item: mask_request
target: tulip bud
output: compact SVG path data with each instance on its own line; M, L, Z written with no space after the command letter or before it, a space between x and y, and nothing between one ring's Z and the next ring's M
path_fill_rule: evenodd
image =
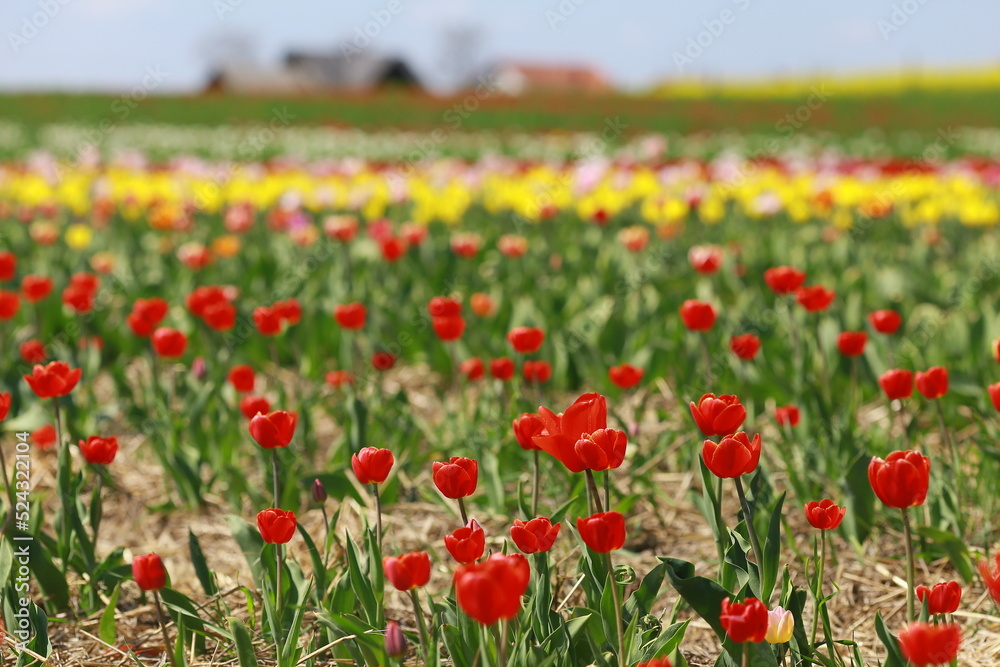
M207 366L204 358L200 356L195 358L192 363L191 370L192 376L197 380L203 380L207 374Z
M312 487L312 497L314 502L318 504L323 504L328 497L327 491L322 483L319 479L314 479Z
M768 626L767 633L765 638L768 643L775 644L786 643L790 640L794 630L794 617L790 611L778 606L768 612Z
M386 651L390 657L397 658L404 656L408 649L408 642L397 621L389 621L387 625L385 633Z

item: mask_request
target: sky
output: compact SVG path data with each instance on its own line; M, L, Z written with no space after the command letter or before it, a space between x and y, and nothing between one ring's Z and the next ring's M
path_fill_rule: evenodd
M213 63L237 53L275 67L288 50L342 51L344 44L360 45L367 53L403 56L429 86L443 91L460 78L498 61L593 65L623 89L640 89L660 81L685 77L739 79L794 75L828 76L841 73L1000 65L1000 0L56 0L1 0L0 5L0 90L124 91L153 82L156 92L195 92L205 85Z

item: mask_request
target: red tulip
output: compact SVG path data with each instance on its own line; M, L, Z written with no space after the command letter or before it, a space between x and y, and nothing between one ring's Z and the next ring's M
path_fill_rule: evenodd
M843 332L839 334L837 340L838 348L841 354L846 357L856 357L862 355L868 338L867 333L862 331L856 332Z
M904 658L917 667L926 667L932 665L945 665L950 664L957 659L962 640L960 627L953 623L945 623L937 625L919 622L913 622L899 634L899 648Z
M454 253L460 257L465 258L471 258L475 257L479 250L481 243L479 236L473 233L459 233L452 236L450 241L450 245Z
M512 359L508 357L500 357L490 361L490 371L493 378L503 381L508 381L512 379L515 369L515 365Z
M391 369L395 366L396 358L393 354L383 351L374 353L371 360L372 367L376 370L381 371L386 371Z
M200 318L204 318L206 309L217 304L229 302L224 289L218 286L201 286L192 291L186 298L186 306L193 314Z
M92 293L96 292L99 288L101 283L100 279L97 275L86 272L77 272L70 277L69 284L74 287Z
M399 625L397 621L389 621L386 626L385 635L386 653L392 658L401 658L408 652L408 642L405 635Z
M979 561L977 566L988 592L996 604L1000 606L1000 553L994 555L994 566L992 569L988 560Z
M32 432L30 438L31 444L43 451L47 451L56 445L57 435L54 426L50 424L46 424Z
M284 544L289 542L294 535L296 528L296 515L291 510L287 511L275 508L270 508L257 513L257 525L262 538L269 544Z
M330 386L334 388L339 388L345 385L353 384L354 380L354 375L350 371L340 370L334 370L328 372L325 376L325 382Z
M278 335L281 331L282 318L279 316L279 312L273 307L263 306L259 306L253 310L252 315L254 323L261 335L268 336Z
M636 665L636 667L673 667L668 657L658 657L645 662L641 662Z
M904 508L918 506L924 503L928 489L929 482L930 462L928 458L916 451L893 451L884 460L876 456L871 459L868 470L869 481L874 492L886 506L894 508Z
M239 404L239 409L246 419L253 419L258 413L267 414L270 410L270 403L265 397L248 395L242 398Z
M439 339L446 342L452 342L460 339L465 329L466 323L463 317L459 316L444 316L432 318L432 327Z
M167 327L160 327L153 332L151 339L153 348L157 355L168 358L178 358L184 354L188 341L187 336L183 333L175 329Z
M329 216L323 220L323 229L328 238L344 243L348 243L354 239L358 230L358 221L356 217L345 215Z
M954 613L959 607L963 593L961 585L956 581L949 581L935 584L932 589L922 585L916 587L916 595L921 602L928 598L928 612L933 615Z
M0 282L12 281L16 273L17 263L17 259L16 255L8 251L0 251Z
M86 461L91 464L100 465L110 465L113 461L118 451L118 444L117 440L113 435L106 438L95 436L91 436L85 441L81 439L78 443L81 453Z
M262 448L269 449L287 447L293 438L297 422L297 413L280 410L265 414L260 413L251 418L249 425L249 432L254 439Z
M916 372L916 386L919 392L926 398L930 400L941 398L948 392L949 380L948 371L944 367L936 366L924 372Z
M334 310L334 318L340 327L351 330L357 330L363 328L366 322L366 307L359 302L354 302L346 304L337 305Z
M551 365L545 361L539 361L527 360L523 363L522 370L524 380L528 382L543 383L550 381L552 373Z
M392 236L388 236L378 240L380 250L384 259L389 262L396 262L407 252L407 243L405 239Z
M760 435L756 434L752 440L743 431L736 434L725 436L718 444L711 440L704 440L702 455L706 465L712 473L721 478L734 478L753 472L759 464L761 441Z
M493 300L488 294L482 293L474 293L470 298L470 306L475 315L482 318L490 316L496 312L496 306Z
M75 285L69 285L63 290L61 298L63 304L78 314L88 313L92 310L94 301L94 293Z
M757 354L761 345L761 341L757 336L748 333L740 335L733 336L730 341L730 350L738 357L743 360L753 360Z
M72 369L65 362L53 361L46 365L34 365L32 374L23 376L31 388L38 397L44 399L64 396L69 394L78 383L82 373L81 369Z
M34 303L41 301L48 297L54 287L51 278L35 275L26 275L22 280L21 284L22 294L27 301Z
M386 578L398 591L406 591L425 586L430 580L430 557L425 551L414 551L395 557L383 557L383 570Z
M746 417L746 409L740 402L739 398L733 395L722 395L717 397L710 393L702 396L697 405L691 401L690 409L695 422L705 436L720 436L735 432L742 424Z
M465 376L468 381L476 381L482 379L485 373L485 367L481 358L477 357L472 357L462 361L459 366L459 372Z
M445 497L453 499L463 498L471 495L475 492L478 481L478 464L476 460L464 457L452 457L447 463L433 462L433 480L436 486Z
M577 518L577 528L581 538L592 551L599 553L607 553L622 548L626 537L626 530L624 516L618 512L610 511L595 514L588 518Z
M418 223L407 222L400 225L400 234L406 242L408 246L416 247L422 244L428 234L428 229L426 225Z
M907 398L912 397L913 387L913 375L911 371L902 369L891 369L882 374L879 380L879 384L887 396L891 400Z
M607 427L607 408L605 396L595 393L589 393L581 396L561 414L557 415L547 408L540 406L538 414L546 431L533 437L534 444L561 462L572 472L581 472L588 467L577 452L576 445L582 434L590 434Z
M679 310L684 326L691 331L709 331L713 326L716 319L716 312L713 306L707 303L700 301L691 299L685 301L682 305Z
M529 246L528 241L525 237L513 234L505 234L500 237L497 244L501 253L507 257L512 258L517 258L523 256L527 251Z
M790 404L789 406L775 407L775 419L779 426L790 426L794 427L798 425L800 421L800 412L798 407Z
M755 643L763 642L766 636L769 622L768 610L764 603L755 598L747 598L744 603L735 602L731 603L729 596L722 601L719 621L728 636L733 642L740 643L750 642Z
M279 318L290 326L296 325L300 322L302 313L301 305L297 299L293 298L289 298L275 303L273 307Z
M428 308L428 312L432 318L445 317L456 317L461 315L461 304L458 300L444 296L436 296L429 301Z
M575 450L577 455L586 468L595 471L599 471L619 468L623 462L627 445L627 437L624 431L608 429L599 429L589 434L585 434L575 443Z
M610 368L608 374L610 381L621 389L629 389L639 384L643 378L644 370L627 363L621 364Z
M826 310L833 301L836 295L834 291L829 290L822 286L817 285L815 286L801 287L797 290L796 295L798 303L810 312L820 312Z
M137 337L149 337L167 314L169 306L166 301L158 297L147 299L137 299L133 305L132 311L127 318L127 323Z
M869 315L869 321L874 329L880 333L889 335L897 332L902 323L902 318L896 311L887 309L873 312Z
M207 306L204 312L203 320L207 326L215 331L222 332L229 331L235 326L237 314L236 308L230 302L219 302Z
M561 523L552 524L549 518L539 517L528 521L514 520L510 533L511 538L519 550L526 554L547 552L552 548L561 528Z
M132 570L133 578L138 586L145 591L154 591L162 589L166 586L167 573L160 557L154 553L134 557L132 564Z
M19 347L19 351L21 358L25 363L32 364L42 364L46 359L45 345L40 341L33 338L22 343Z
M821 501L811 501L804 506L805 514L810 525L817 529L824 530L832 530L837 528L841 523L847 511L847 507L840 507L830 499L824 499Z
M233 367L228 374L228 380L237 392L242 393L248 393L253 391L255 384L255 373L253 367L245 364L241 364Z
M539 416L534 413L523 413L521 416L513 420L512 424L515 436L518 443L521 448L528 451L541 449L533 440L534 436L543 434L545 430L544 424Z
M1000 336L994 340L991 347L994 360L1000 363Z
M994 384L987 387L988 394L995 409L1000 413L1000 382Z
M689 262L693 269L701 274L708 275L717 272L721 265L722 261L722 250L716 246L694 246L689 250L688 257Z
M0 320L8 320L14 317L20 308L20 298L16 292L0 290Z
M784 295L794 293L803 285L806 279L806 274L791 267L785 266L780 266L767 269L764 274L765 282L772 291L779 295Z
M509 555L495 554L483 562L460 566L455 573L453 578L457 604L470 618L484 625L492 625L501 620L509 620L515 618L521 610L521 598L527 590L530 578L530 568L526 559L520 554Z
M0 422L4 421L8 415L12 400L11 394L8 392L0 392Z
M351 465L355 475L361 484L380 484L385 482L395 462L394 456L391 450L368 446L363 448L357 453L352 455Z
M535 327L525 327L516 327L507 334L507 339L511 345L518 353L525 354L530 354L536 352L541 346L544 340L545 335L542 329Z
M448 551L459 564L464 565L475 562L484 555L485 547L485 534L481 526L473 518L468 525L458 529L443 538Z

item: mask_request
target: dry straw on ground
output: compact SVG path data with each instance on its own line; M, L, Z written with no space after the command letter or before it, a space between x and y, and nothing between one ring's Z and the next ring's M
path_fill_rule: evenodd
M231 512L220 499L208 497L201 511L152 512L149 508L162 504L170 494L160 468L144 455L141 436L121 436L122 448L112 470L120 491L107 494L99 551L103 554L120 545L127 546L126 561L134 554L156 551L163 557L175 587L199 602L210 602L201 592L188 555L188 530L196 534L231 608L246 610L240 586L254 588L247 563L231 537L225 516ZM901 535L889 531L868 541L861 555L838 538L826 585L829 591L835 581L841 588L829 605L835 636L856 641L869 665L876 665L886 655L874 631L874 614L880 610L889 627L897 631L904 625L905 589ZM658 509L642 501L629 514L630 537L625 550L615 554L616 562L632 565L641 576L656 564L658 555L693 561L699 574L714 574L715 542L705 521L689 500L692 490L699 482L692 473L668 471L662 467L652 474L658 493ZM135 663L119 646L132 645L142 661L153 665L163 658L159 651L162 644L151 606L141 605L137 587L126 583L118 604L116 647L103 644L97 637L98 615L71 621L63 616L49 626L55 652L48 664L63 667L122 666ZM441 538L461 523L456 514L436 503L414 502L389 506L385 521L387 551L428 548L436 565L429 589L439 592L447 587L451 563ZM1000 663L1000 617L979 582L965 590L961 611L955 615L965 638L958 664L970 667L994 667ZM801 555L810 551L812 530L790 502L786 505L787 529L795 541L782 550L797 585L805 585ZM720 645L707 624L694 616L681 649L692 667L714 665ZM557 600L568 603L580 602L573 575L579 549L567 531L557 543L555 571L560 578ZM410 369L392 374L421 405L441 408L426 374ZM489 548L498 548L507 533L512 516L476 516L487 532ZM358 533L371 510L347 500L337 530ZM387 617L400 619L405 629L414 629L408 600L394 591L386 591ZM209 642L209 653L191 658L191 665L236 665L235 656L226 647ZM918 563L918 581L931 583L957 577L947 562ZM55 454L38 456L35 489L53 489ZM648 399L647 408L671 409L667 414L683 414L683 408L664 390ZM318 509L303 509L298 518L313 535L322 535L322 516ZM669 616L678 596L665 582L656 610ZM318 439L333 443L337 426L328 421L319 423ZM301 540L292 540L290 554L307 568L309 561ZM425 470L404 484L430 488L430 476ZM257 640L261 664L271 664L266 640ZM662 425L643 423L643 432L652 436ZM736 496L727 499L727 512L736 515ZM806 610L808 623L812 608L811 599ZM682 609L680 618L688 618L691 612ZM780 469L773 476L781 484ZM243 518L253 520L249 509Z

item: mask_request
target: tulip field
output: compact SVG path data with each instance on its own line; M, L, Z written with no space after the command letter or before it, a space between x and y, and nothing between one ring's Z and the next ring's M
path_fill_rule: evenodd
M280 140L268 156L171 154L173 132L158 125L145 146L111 155L89 150L68 157L53 146L0 161L0 457L3 517L0 568L3 665L133 665L557 667L991 666L1000 661L1000 156L950 143L947 151L895 154L889 140L853 154L848 141L800 136L775 148L727 147L725 138L624 134L611 140L521 134L494 151L484 130L463 139L463 154L285 155Z

